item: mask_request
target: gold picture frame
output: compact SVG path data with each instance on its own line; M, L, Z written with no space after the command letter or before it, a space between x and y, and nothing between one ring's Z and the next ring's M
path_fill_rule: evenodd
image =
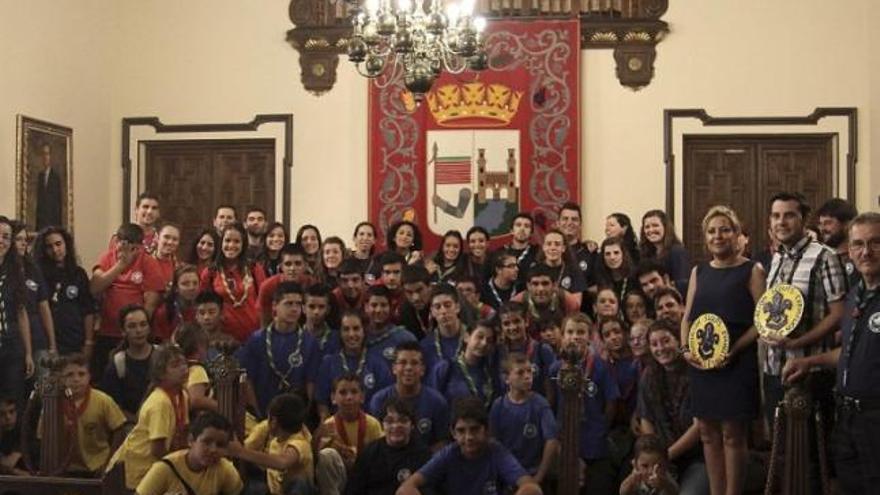
M74 221L73 186L73 130L68 127L18 114L17 120L16 167L16 217L25 223L29 231L37 231L49 225L55 225L63 227L72 233Z

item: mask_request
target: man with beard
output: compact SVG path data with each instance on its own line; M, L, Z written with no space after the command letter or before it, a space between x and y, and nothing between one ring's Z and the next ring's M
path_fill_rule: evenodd
M850 287L858 284L859 276L849 256L847 231L849 222L855 218L858 213L855 207L845 200L838 198L832 198L827 201L817 210L818 226L821 241L836 252L840 257L846 271Z
M247 255L249 259L255 259L263 247L264 237L266 233L267 225L266 213L262 208L254 207L248 210L245 217L245 226L248 237L248 251Z
M566 251L567 260L575 265L581 272L588 286L594 285L592 278L592 270L596 252L598 247L595 241L581 241L582 219L580 205L569 201L561 206L556 223L556 228L562 232L568 245Z
M430 275L426 268L420 265L407 265L403 267L402 280L403 292L405 299L400 308L400 324L412 333L418 340L432 333L433 326L430 318L429 299L431 292L429 283Z
M518 272L517 287L525 287L526 275L530 267L534 264L538 251L538 246L531 243L531 239L534 231L534 223L532 217L527 213L521 212L514 217L510 233L511 241L504 246L505 250L515 257L518 267Z
M572 294L559 288L552 276L552 270L545 265L539 264L532 267L528 275L527 290L513 297L512 301L523 303L527 309L527 318L529 325L529 335L534 338L539 338L540 331L535 324L542 318L553 317L561 318L579 310L580 304L576 297Z

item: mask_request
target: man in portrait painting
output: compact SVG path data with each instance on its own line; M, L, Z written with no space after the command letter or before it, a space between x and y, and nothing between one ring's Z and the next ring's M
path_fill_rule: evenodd
M62 187L60 175L52 166L52 152L50 144L41 144L38 154L41 161L37 177L36 212L36 230L49 226L63 226L62 219Z

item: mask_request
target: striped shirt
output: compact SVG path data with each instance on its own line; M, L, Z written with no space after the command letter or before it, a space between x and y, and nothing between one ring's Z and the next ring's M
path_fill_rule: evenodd
M846 274L841 257L831 249L806 235L790 249L782 245L773 256L771 266L768 276L768 288L784 283L796 287L804 295L804 311L801 320L790 336L797 337L804 335L828 314L830 303L843 300L848 290ZM824 338L808 346L802 348L786 350L779 348L769 347L762 361L762 368L765 373L776 376L780 375L785 361L797 357L825 352L833 347L833 332L829 332Z

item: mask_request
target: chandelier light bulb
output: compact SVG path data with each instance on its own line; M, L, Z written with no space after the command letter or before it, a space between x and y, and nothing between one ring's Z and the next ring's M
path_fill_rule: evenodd
M410 13L412 6L412 4L410 0L398 0L398 8L401 12L402 13Z
M447 8L447 16L448 26L454 27L457 25L459 16L461 12L458 4L452 3Z
M365 4L365 9L369 16L375 16L379 9L379 0L366 0L364 6Z
M477 32L478 33L482 33L485 29L487 24L487 20L485 18L481 16L476 16L473 21L474 27Z
M460 8L461 10L461 15L467 17L471 16L473 13L475 5L475 0L463 0Z

